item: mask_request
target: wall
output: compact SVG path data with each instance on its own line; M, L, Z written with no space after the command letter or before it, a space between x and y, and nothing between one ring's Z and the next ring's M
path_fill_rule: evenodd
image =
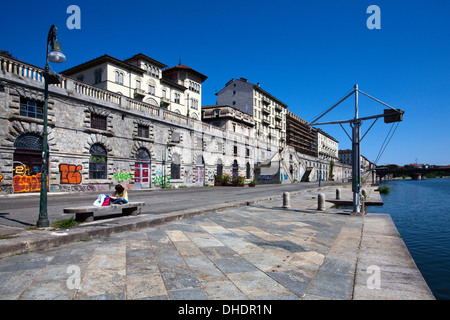
M160 108L154 108L144 103L92 87L64 77L63 83L57 86L51 85L49 91L49 191L84 191L88 190L103 191L110 189L118 182L117 174L133 174L136 154L139 148L146 148L151 156L151 187L155 187L152 179L164 173L169 176L173 154L178 154L180 158L181 175L179 180L171 181L171 185L176 186L184 185L189 186L196 183L194 174L198 157L203 156L205 174L204 182L212 184L218 161L224 163L223 173L231 173L234 159L238 161L240 173L245 174L245 166L248 161L254 171L254 156L258 150L277 150L276 146L271 146L239 133L226 131ZM19 106L18 101L22 95L43 100L43 87L42 80L32 74L41 70L24 63L1 57L0 62L0 149L2 156L0 160L0 167L2 171L1 193L13 193L13 173L14 143L23 133L42 134L42 120L19 116ZM89 179L89 150L94 143L102 144L107 151L107 179ZM98 113L107 116L107 130L98 130L90 128L90 113ZM151 132L149 139L136 137L137 123L148 123ZM170 152L167 146L175 132L181 136L181 142L170 145ZM132 186L133 179L126 178L120 181ZM245 147L250 148L251 159L245 157ZM233 148L236 143L238 147L238 154L235 158ZM166 152L166 165L163 167L163 157ZM201 145L197 145L197 138L201 139ZM223 146L219 149L218 142Z

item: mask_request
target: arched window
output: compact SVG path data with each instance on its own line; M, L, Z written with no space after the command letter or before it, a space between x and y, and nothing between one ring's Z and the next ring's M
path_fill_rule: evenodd
M98 144L94 144L90 149L89 170L89 179L107 179L107 151L102 145Z
M180 163L180 159L179 155L175 154L174 154L172 158L171 169L171 179L180 179L180 174L181 168Z
M136 159L139 160L145 161L149 161L151 157L150 156L149 152L144 148L140 148L136 153Z
M22 135L14 142L14 147L18 149L37 150L41 151L42 149L43 151L43 139L36 135L27 133Z

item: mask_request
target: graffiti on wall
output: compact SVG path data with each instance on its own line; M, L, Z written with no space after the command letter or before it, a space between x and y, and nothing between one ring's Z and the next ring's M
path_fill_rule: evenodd
M40 191L41 189L41 173L33 174L34 172L38 171L38 168L30 169L28 165L15 161L13 172L14 173L13 182L14 192L18 193Z
M82 176L80 171L82 170L82 166L80 165L59 164L60 179L60 183L63 184L80 184L82 180Z
M133 174L129 172L123 171L119 171L119 169L115 169L115 171L113 175L113 179L117 181L132 180L133 178Z
M3 179L4 179L2 174L0 174L0 184ZM1 183L0 185L0 192L1 190Z
M170 186L170 176L166 175L158 175L153 178L153 181L156 186L161 186L159 187L164 188Z

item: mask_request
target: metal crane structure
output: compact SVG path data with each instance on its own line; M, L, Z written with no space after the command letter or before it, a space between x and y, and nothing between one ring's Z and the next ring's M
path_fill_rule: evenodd
M308 124L310 127L315 126L333 124L339 124L346 133L352 142L352 181L353 203L353 210L352 215L361 215L361 207L362 203L361 196L361 141L379 118L384 118L384 122L387 123L399 122L403 120L404 111L400 109L394 108L383 102L365 93L358 89L358 85L356 84L353 91L347 95L334 105L317 118ZM355 93L355 115L353 119L347 120L316 123L321 118L348 98ZM360 93L364 95L389 108L390 109L384 109L384 113L360 118L358 114L358 94ZM375 119L371 125L361 139L361 126L363 121L371 119ZM341 124L349 123L352 129L352 137L350 137Z

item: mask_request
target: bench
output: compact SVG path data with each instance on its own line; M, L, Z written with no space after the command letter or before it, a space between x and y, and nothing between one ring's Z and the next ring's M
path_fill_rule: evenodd
M141 209L145 204L145 202L130 202L126 204L112 204L108 206L100 206L100 207L92 205L83 206L68 208L63 209L64 214L75 214L75 220L79 222L90 222L94 221L94 213L97 212L110 211L114 211L122 208L122 215L127 215L136 216L141 213Z

